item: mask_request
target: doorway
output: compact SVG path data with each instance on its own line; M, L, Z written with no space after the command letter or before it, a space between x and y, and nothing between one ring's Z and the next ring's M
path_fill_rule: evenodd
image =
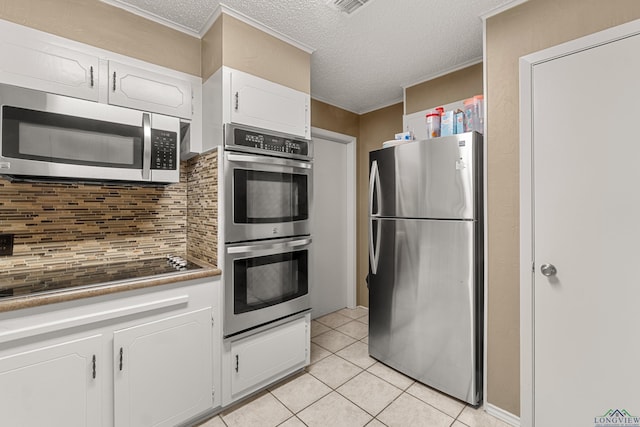
M356 138L316 128L312 128L312 137L314 145L314 171L311 221L313 241L313 253L311 267L311 296L312 317L317 318L345 307L353 308L356 304L355 228L355 212L356 208L355 187L356 174L355 155Z

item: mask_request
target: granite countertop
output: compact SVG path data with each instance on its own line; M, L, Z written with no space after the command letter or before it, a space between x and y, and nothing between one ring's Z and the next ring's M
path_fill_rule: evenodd
M150 260L144 260L125 263L105 264L107 265L51 270L34 270L17 274L9 273L0 274L0 312L4 312L50 304L138 289L209 277L214 277L221 274L221 270L200 260L189 259L189 269L182 271L170 271L157 274L147 274L148 271L156 271L156 268L150 269L148 265ZM139 269L140 277L128 278L131 268Z

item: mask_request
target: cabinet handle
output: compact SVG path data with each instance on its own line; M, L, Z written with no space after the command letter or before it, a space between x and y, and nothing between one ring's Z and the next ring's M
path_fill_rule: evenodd
M92 378L95 379L96 377L96 355L93 355L92 360Z
M92 65L90 68L90 87L94 88L94 69Z
M123 349L124 348L120 347L119 354L119 370L122 371L123 369Z
M114 70L113 75L113 84L112 88L115 93L116 89L116 73Z
M235 110L237 111L239 107L239 92L236 92L235 95Z
M236 359L236 363L235 370L237 374L239 371L239 355L236 354L235 359Z

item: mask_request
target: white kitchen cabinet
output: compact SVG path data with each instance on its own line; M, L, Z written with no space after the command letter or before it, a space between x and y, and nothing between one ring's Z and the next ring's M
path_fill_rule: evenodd
M196 311L153 322L147 323L114 332L114 368L115 426L172 426L210 408L212 404L212 369L211 308Z
M192 115L192 92L190 82L113 61L109 61L108 72L108 99L110 104L189 119Z
M223 130L225 124L232 123L250 126L280 132L301 138L310 139L310 95L238 70L223 66L202 85L202 146L183 147L183 153L208 151L223 144Z
M214 393L221 388L220 364L222 341L220 334L219 278L203 278L188 281L0 313L0 426L148 426L177 425L222 405L220 393ZM120 370L120 347L123 356ZM96 377L93 378L94 356Z
M249 125L260 128L277 131L305 138L310 138L310 95L241 71L229 70L230 90L230 122Z
M16 37L6 37L0 43L0 82L33 89L95 101L99 99L99 57L50 43Z
M46 344L25 350L21 347L0 353L0 424L8 426L47 426L51 427L96 426L102 425L101 419L102 381L105 381L105 361L101 353L102 336L98 334L75 339L64 338L50 341Z
M230 371L230 402L224 402L226 405L248 394L268 385L305 366L309 363L310 351L310 334L309 327L310 317L308 314L288 322L239 339L230 341L230 362L226 368Z

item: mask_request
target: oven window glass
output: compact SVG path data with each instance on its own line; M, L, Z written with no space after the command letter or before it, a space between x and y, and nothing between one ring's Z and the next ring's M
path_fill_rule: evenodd
M141 169L143 156L142 127L131 126L53 113L43 112L8 106L2 106L2 154L6 157L32 160L51 161L58 163L93 166Z
M272 223L277 223L307 220L309 216L307 192L308 176L303 174L280 173L254 170L234 169L234 222L239 224Z
M265 256L234 260L234 313L239 314L278 304L308 294L308 251L304 250Z

